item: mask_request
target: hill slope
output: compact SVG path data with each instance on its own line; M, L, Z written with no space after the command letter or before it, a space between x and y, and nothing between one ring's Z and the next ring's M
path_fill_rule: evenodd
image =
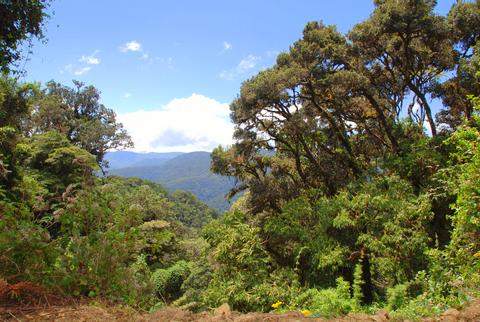
M115 175L127 177L136 177L149 180L160 183L170 191L181 190L190 191L209 206L217 209L223 211L227 210L230 206L223 196L234 186L234 179L213 174L210 170L210 152L175 153L163 154L162 153L143 155L139 153L129 152L113 152L106 155L108 161L113 160L114 165L108 172L109 175ZM117 153L124 153L118 157ZM118 167L118 165L124 165L124 167ZM127 159L131 156L130 160Z
M157 153L139 153L127 151L114 151L106 154L105 159L108 161L110 170L123 168L128 167L153 166L157 166L168 160L176 157L182 154L181 152Z

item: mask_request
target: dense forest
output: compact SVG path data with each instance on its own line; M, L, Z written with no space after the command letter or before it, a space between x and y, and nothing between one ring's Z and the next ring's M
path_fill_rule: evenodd
M211 168L216 174L235 178L237 183L227 197L242 194L224 214L217 213L186 192L169 193L160 185L139 179L98 175L109 168L104 156L108 151L132 147L131 139L112 110L101 104L98 89L75 81L72 87L52 81L44 85L16 81L21 42L42 37L48 1L0 2L0 65L3 75L0 81L0 279L7 283L31 282L66 296L106 299L150 312L168 305L199 312L227 303L237 312L302 311L310 317L333 317L355 312L373 313L384 308L393 318L410 319L439 314L449 308L460 308L480 294L480 1L457 1L445 17L435 13L436 0L376 0L372 15L345 35L320 22L307 22L302 37L277 57L276 64L244 82L236 99L230 105L235 144L213 150Z

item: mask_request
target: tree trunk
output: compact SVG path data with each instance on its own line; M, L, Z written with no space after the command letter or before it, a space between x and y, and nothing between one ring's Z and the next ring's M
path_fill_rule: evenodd
M372 303L373 301L373 285L371 277L371 266L369 260L369 256L367 251L364 247L364 249L362 249L362 279L364 283L362 285L362 293L363 295L362 302L367 305Z

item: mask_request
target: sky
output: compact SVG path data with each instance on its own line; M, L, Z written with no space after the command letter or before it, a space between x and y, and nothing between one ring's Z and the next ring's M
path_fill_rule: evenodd
M274 64L277 55L301 37L304 26L310 21L322 21L328 25L336 25L339 32L346 33L357 23L368 18L373 9L373 0L179 0L173 1L140 0L53 0L50 10L51 16L45 27L46 42L34 42L33 53L23 63L27 72L24 80L44 83L52 79L70 87L73 80L79 80L100 90L102 103L116 112L117 116L132 137L137 152L173 152L210 151L220 144L227 145L232 143L233 124L229 120L229 103L238 95L242 82ZM439 0L436 11L445 15L455 0Z

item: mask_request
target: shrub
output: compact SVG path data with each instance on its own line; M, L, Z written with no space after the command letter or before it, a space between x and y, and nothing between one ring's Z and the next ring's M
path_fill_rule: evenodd
M182 293L181 289L182 283L186 280L190 273L190 264L183 260L180 260L170 267L166 269L157 269L152 275L152 281L154 285L156 294L165 302L173 300L179 297Z
M295 302L293 303L293 307L300 310L307 309L312 312L314 316L320 316L330 318L347 314L355 308L355 302L350 295L350 284L341 277L336 280L337 284L336 288L330 288L319 290L312 288L307 290L299 295Z

